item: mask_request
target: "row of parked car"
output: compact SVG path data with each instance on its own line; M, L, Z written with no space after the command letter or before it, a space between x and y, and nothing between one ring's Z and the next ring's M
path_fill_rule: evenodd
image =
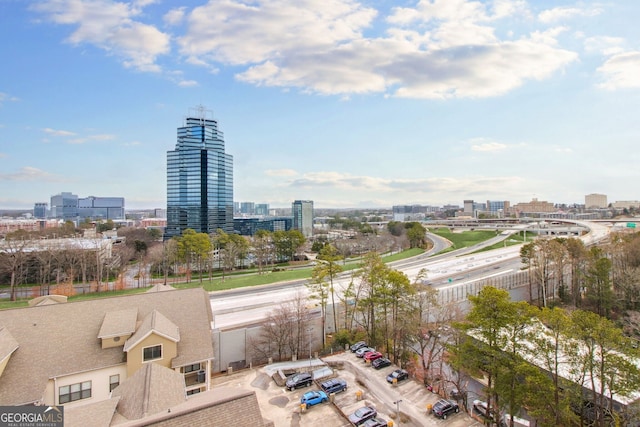
M374 369L380 369L392 365L391 361L373 348L368 346L365 341L360 341L350 346L350 349L357 357L362 358L365 362L369 362ZM386 380L390 383L396 383L408 379L409 375L408 371L401 369L396 369L387 376Z
M350 350L358 357L364 358L365 362L370 362L375 369L379 369L391 365L391 361L383 356L381 353L368 346L365 341L360 341L350 346ZM445 419L450 415L460 411L458 403L453 400L441 399L432 406L432 413L437 417ZM396 369L387 376L386 380L390 383L396 383L408 379L409 375L407 371L403 369Z
M344 379L338 378L333 378L320 383L320 390L314 390L306 392L301 396L300 401L301 405L305 405L307 409L315 405L329 402L329 395L347 391L348 385ZM377 412L373 407L365 406L357 410L348 416L349 421L355 426L370 427L382 427L387 426L387 421L377 417ZM290 391L298 388L311 386L314 382L310 373L297 373L288 378L285 385L286 389Z

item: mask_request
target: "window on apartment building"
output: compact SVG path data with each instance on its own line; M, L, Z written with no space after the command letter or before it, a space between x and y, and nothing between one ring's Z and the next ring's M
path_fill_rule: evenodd
M199 371L201 368L201 366L198 362L197 364L187 365L183 367L183 373L188 373L196 371Z
M120 375L118 374L114 375L111 375L109 378L109 389L110 393L112 391L119 385L120 381Z
M162 357L162 345L155 345L157 346L147 347L143 349L143 361L148 361L156 359L161 359Z
M92 397L91 396L92 381L87 381L86 382L78 383L59 387L59 404L62 404L79 400L88 398Z

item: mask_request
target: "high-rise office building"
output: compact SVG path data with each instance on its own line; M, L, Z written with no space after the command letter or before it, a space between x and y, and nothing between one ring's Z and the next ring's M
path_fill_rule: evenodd
M268 216L269 214L269 205L267 204L256 204L255 207L255 214L259 216Z
M246 215L254 215L255 213L255 203L253 202L241 202L240 205L240 213Z
M306 238L312 237L313 233L313 201L306 200L297 200L292 203L292 211L293 221L292 228L301 231Z
M34 206L34 214L33 212L34 217L39 219L43 219L47 217L48 204L44 202L36 202Z
M78 199L78 216L81 218L89 218L95 220L104 219L121 220L125 219L125 199L122 197L100 197L91 196Z
M190 228L197 232L214 233L218 228L228 233L233 233L233 157L225 152L223 133L218 130L218 121L207 117L207 110L200 106L195 113L186 118L185 125L177 129L177 141L175 150L167 152L167 226L165 232L165 239L181 235L185 229Z
M63 192L57 195L51 196L51 209L50 214L51 218L56 218L73 221L77 220L78 214L78 196L69 192Z

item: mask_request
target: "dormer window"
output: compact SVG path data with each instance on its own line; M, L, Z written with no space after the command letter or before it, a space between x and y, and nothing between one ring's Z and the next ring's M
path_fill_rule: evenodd
M162 345L157 345L155 346L147 347L143 348L143 362L145 362L162 358Z

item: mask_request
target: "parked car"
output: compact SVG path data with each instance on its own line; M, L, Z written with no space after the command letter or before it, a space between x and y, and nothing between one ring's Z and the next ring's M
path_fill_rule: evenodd
M387 421L377 417L374 417L364 422L361 426L364 427L385 427L389 426Z
M365 354L369 352L375 351L375 349L367 346L363 347L362 347L355 352L355 355L360 358L362 358L364 355Z
M487 402L477 399L473 401L473 406L474 410L478 412L481 415L491 420L495 419L494 418L492 413L488 411L488 406Z
M306 404L307 407L313 406L317 404L322 403L328 402L328 398L327 394L323 391L308 391L301 396L300 403L302 404Z
M308 386L312 385L312 378L311 374L307 373L299 373L293 375L287 379L285 384L286 388L290 391L297 388Z
M444 419L446 419L448 415L459 412L459 406L455 401L443 399L441 399L435 403L432 409L433 414L437 417Z
M377 411L373 407L365 406L360 408L350 415L349 414L348 419L354 426L359 426L363 424L368 420L377 416Z
M327 394L338 393L347 390L347 384L345 380L336 378L321 382L321 389Z
M408 379L409 377L408 371L407 371L403 369L396 369L388 375L386 379L388 383L393 383L395 378L396 382L399 382Z
M369 352L364 355L363 358L365 362L371 362L375 360L383 357L382 353L375 351L371 352Z
M376 359L372 362L372 366L376 369L380 369L391 365L391 361L387 358L382 357L377 359Z
M350 348L351 352L355 352L359 349L363 347L367 347L367 343L364 341L359 341L350 346Z

